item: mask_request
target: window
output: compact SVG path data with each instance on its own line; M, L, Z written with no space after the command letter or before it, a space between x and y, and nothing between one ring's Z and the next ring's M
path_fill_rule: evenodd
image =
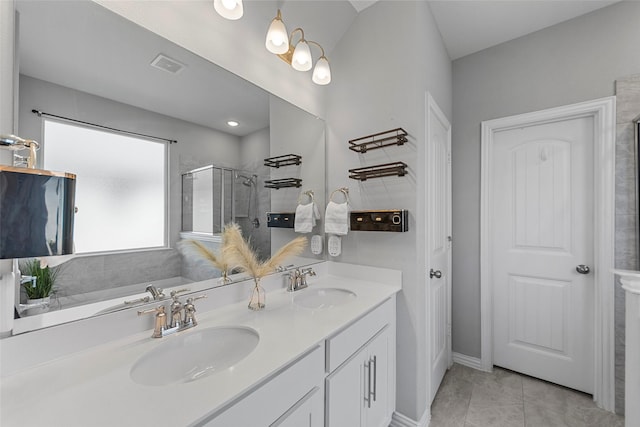
M48 170L76 173L76 211L74 229L75 253L83 253L128 250L166 246L167 184L166 176L167 164L167 144L112 132L44 119L43 167Z

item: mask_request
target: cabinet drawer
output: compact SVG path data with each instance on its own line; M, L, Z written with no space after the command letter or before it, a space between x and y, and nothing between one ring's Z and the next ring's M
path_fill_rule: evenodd
M272 379L255 389L232 406L212 416L205 422L195 423L199 426L214 427L250 427L269 426L291 408L304 396L315 387L322 385L324 375L323 370L323 360L324 352L322 346L318 346L305 356L275 375Z
M325 369L327 373L330 373L343 363L356 352L377 333L392 321L395 312L394 299L389 299L379 306L332 337L326 340L326 364Z

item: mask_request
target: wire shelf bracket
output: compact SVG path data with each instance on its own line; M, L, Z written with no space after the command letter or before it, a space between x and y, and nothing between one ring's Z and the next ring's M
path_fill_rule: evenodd
M408 141L407 137L408 133L402 128L398 128L382 132L351 140L349 140L349 149L359 153L365 153L370 150L378 149L389 146L396 145L402 145Z
M302 186L302 179L296 178L286 178L282 179L265 180L264 188L278 189L285 188L294 187L298 188Z
M300 165L302 162L302 158L300 155L292 154L288 154L280 156L272 157L264 159L264 166L279 168L283 166L294 165Z
M349 169L349 178L364 181L370 178L377 178L391 176L402 176L406 175L407 164L403 162L395 162L393 163L389 163L353 169Z

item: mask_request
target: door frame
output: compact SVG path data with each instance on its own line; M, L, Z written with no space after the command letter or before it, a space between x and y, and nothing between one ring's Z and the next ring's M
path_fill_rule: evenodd
M446 221L447 225L446 236L452 236L452 165L451 158L452 128L451 124L436 102L431 93L427 91L426 96L425 139L426 143L425 156L425 165L429 165L429 150L427 146L430 137L431 121L432 117L442 123L447 130L447 181L446 194L448 213ZM447 363L450 368L453 364L452 341L451 329L452 317L452 244L450 240L448 249L447 262L447 273L445 280L447 299L446 351ZM434 399L431 393L431 375L432 371L431 358L431 343L432 339L431 332L431 326L429 322L429 312L426 316L427 328L427 354L428 368L426 384L430 401ZM424 236L425 247L424 251L425 257L425 282L430 285L429 271L430 261L426 243L429 238L429 231L432 227L426 226ZM429 211L429 200L430 178L428 169L425 174L425 189L424 210L426 216ZM427 285L425 296L427 311L431 304L431 292ZM429 222L431 219L427 217L425 221Z
M594 284L594 400L601 408L611 411L615 410L614 344L614 269L615 203L615 183L616 97L612 96L590 101L486 121L481 123L481 287L481 369L491 372L493 364L493 311L492 232L490 210L493 200L492 170L493 166L494 133L520 127L537 125L575 118L592 117L594 121Z

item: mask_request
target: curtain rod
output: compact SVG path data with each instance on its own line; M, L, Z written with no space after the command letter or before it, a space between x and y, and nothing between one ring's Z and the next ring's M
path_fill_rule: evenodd
M79 123L87 125L94 127L115 131L120 133L138 136L155 139L168 142L170 144L178 143L178 141L166 138L159 137L128 131L87 122L75 119L52 114L44 112L34 109L32 109L32 112L40 117L45 116L61 119L72 122Z

